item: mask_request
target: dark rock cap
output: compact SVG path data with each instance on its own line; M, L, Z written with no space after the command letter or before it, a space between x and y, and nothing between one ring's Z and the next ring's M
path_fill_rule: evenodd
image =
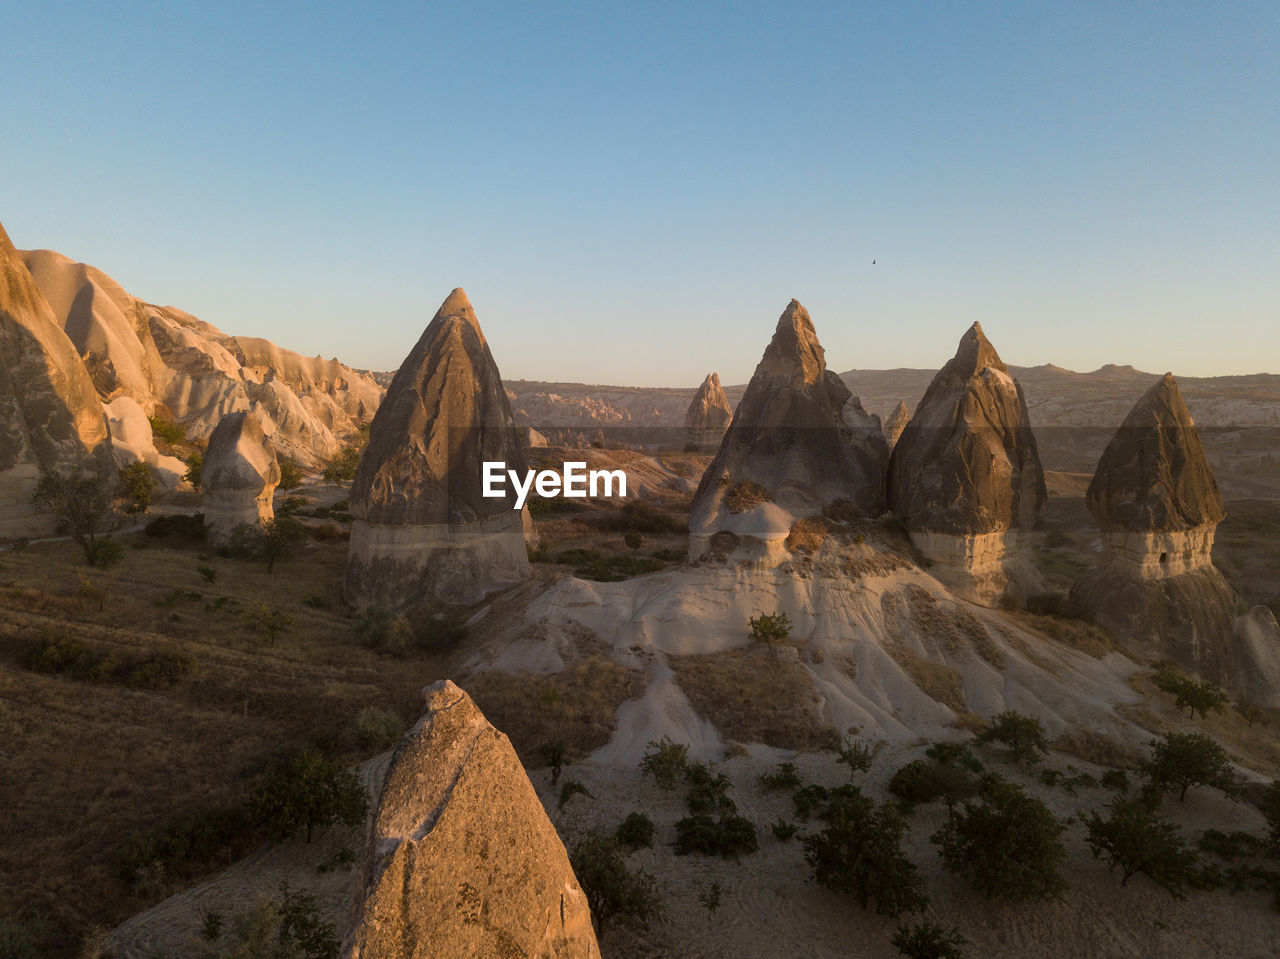
M1139 399L1104 450L1086 495L1089 510L1105 526L1120 526L1136 531L1175 531L1220 522L1226 514L1219 489L1204 452L1198 433L1172 374L1167 373Z
M359 465L349 497L353 514L371 523L392 525L463 524L510 512L515 498L507 483L507 498L482 497L481 462L500 461L523 474L527 468L525 454L502 380L466 294L460 287L450 294L396 374L371 424L369 445Z
M961 338L956 355L938 372L894 447L888 475L889 506L912 530L964 535L998 532L1035 523L1048 495L1022 389L1012 377L977 322Z

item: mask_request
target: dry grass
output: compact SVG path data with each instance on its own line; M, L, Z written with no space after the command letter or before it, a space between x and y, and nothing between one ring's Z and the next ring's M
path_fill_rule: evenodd
M1005 613L1026 629L1044 636L1098 659L1103 658L1113 650L1114 646L1108 634L1097 626L1082 620L1035 614L1022 611L1012 611Z
M562 741L570 757L580 757L608 743L617 727L616 713L620 704L643 693L643 674L619 665L599 654L577 661L556 675L513 674L495 670L481 672L462 683L491 724L509 736L524 766L531 769L547 765L543 747Z
M922 658L899 642L886 642L884 648L918 687L930 697L946 706L958 715L967 711L962 679L957 671L948 665Z
M748 481L742 481L729 486L723 497L723 503L726 509L732 514L738 514L774 500L773 492L756 483Z
M831 531L830 522L819 515L798 520L793 524L784 545L788 551L795 552L814 553L820 550Z
M1128 769L1137 769L1142 759L1140 751L1129 745L1120 743L1109 737L1081 725L1058 737L1051 745L1054 751L1101 766Z
M113 925L178 888L179 880L160 875L144 889L127 882L115 865L129 839L182 813L195 815L244 802L256 776L281 754L311 743L349 762L363 758L352 721L362 707L390 709L407 721L419 715L421 686L446 674L443 659L418 656L394 660L362 648L351 639L351 619L337 599L346 546L310 543L268 577L262 564L224 559L135 537L127 539L122 563L109 571L87 571L72 543L38 544L0 556L0 720L6 771L0 779L0 804L5 810L5 841L0 847L0 899L11 916L40 916L49 932L43 955L72 955L85 931L96 925ZM133 688L105 675L96 680L30 672L21 662L40 637L77 639L93 654L118 662L151 652L191 658L191 675L153 688ZM295 623L269 646L252 613L261 603L287 614ZM81 577L105 592L105 604L82 592ZM215 583L206 582L196 566L215 568ZM310 597L331 603L327 610L305 604Z
M698 713L708 719L726 739L798 750L819 750L833 748L839 737L821 715L818 697L814 690L812 678L789 647L770 648L755 647L699 656L668 656L678 683Z

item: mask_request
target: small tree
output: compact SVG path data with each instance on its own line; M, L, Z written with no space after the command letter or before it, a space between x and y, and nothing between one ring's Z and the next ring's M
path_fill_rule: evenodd
M1228 702L1228 698L1216 684L1205 682L1197 682L1180 674L1167 666L1157 671L1152 681L1157 688L1175 695L1175 709L1188 708L1192 719L1198 711L1202 719L1207 718L1209 711L1220 712Z
M1177 899L1185 898L1184 887L1194 879L1198 858L1194 851L1185 848L1176 824L1160 817L1153 803L1145 796L1118 799L1108 805L1109 815L1105 820L1094 810L1087 821L1088 841L1095 858L1105 858L1112 869L1118 866L1122 872L1122 887L1136 872L1146 875Z
M700 892L698 898L699 902L707 911L709 920L713 918L715 911L720 907L722 890L719 882L712 882L707 888Z
M327 760L315 749L306 749L289 761L269 772L254 792L251 809L254 820L277 840L289 838L305 828L308 844L316 827L339 823L352 827L358 826L364 819L368 804L367 794L359 779L339 762Z
M848 766L850 771L850 782L856 772L865 772L870 769L875 752L864 742L844 737L837 749L837 754L840 762Z
M257 537L258 554L265 560L269 575L273 570L276 562L289 556L292 550L292 544L304 536L305 532L298 522L288 517L277 517L260 524Z
M287 491L297 488L302 485L305 475L296 461L292 457L283 455L278 457L278 463L281 475L279 485L280 489Z
M149 466L143 460L136 460L127 466L119 470L118 498L123 512L130 515L142 515L149 508L154 490L154 480Z
M643 870L630 871L627 867L625 854L616 839L591 832L581 840L570 857L572 869L587 898L598 936L602 940L610 923L616 920L647 929L651 921L662 914L663 909L654 878Z
M927 921L923 921L913 926L901 925L890 942L900 954L911 959L964 959L963 947L968 944L968 940L960 934L957 929L943 927Z
M294 618L282 610L269 606L265 603L261 603L254 609L253 614L254 621L267 645L273 645L276 640L295 625Z
M1008 747L1015 761L1029 765L1037 762L1049 751L1041 723L1037 718L1025 715L1015 711L1004 711L994 718L991 726L977 738L980 743L998 742Z
M966 803L930 840L940 848L945 868L963 876L988 897L1014 900L1058 899L1066 885L1057 869L1066 852L1060 838L1064 829L1043 802L1028 796L1019 786L989 775L983 783L980 804Z
M1184 801L1188 788L1193 785L1205 785L1220 789L1231 797L1235 791L1235 782L1232 774L1230 757L1218 742L1200 733L1167 733L1162 739L1149 742L1154 752L1142 765L1142 771L1148 777L1150 788L1159 792L1178 792L1180 801Z
M630 851L635 851L641 848L647 848L652 846L655 833L655 827L651 818L642 812L632 812L617 828L615 835L619 842Z
M679 779L683 778L688 767L687 755L688 745L678 744L665 736L659 741L650 741L639 765L642 773L653 777L658 786L665 791L671 791L675 789Z
M69 477L56 473L48 473L39 480L32 498L32 506L38 512L52 514L60 525L83 550L86 562L91 565L105 565L101 544L107 540L98 538L109 525L113 517L111 498L105 486L98 479Z
M277 896L262 899L247 911L233 918L231 935L224 935L222 917L215 913L207 913L201 935L205 943L199 943L200 955L206 959L244 959L249 956L276 959L337 959L340 944L333 923L324 920L315 895L289 888L287 883L281 882Z
M187 468L183 476L186 481L190 483L194 490L199 491L201 487L203 463L203 456L202 452L197 450L188 456L185 461Z
M902 851L901 844L906 825L898 811L888 803L877 807L855 787L842 787L824 812L827 824L821 833L804 837L805 858L812 869L815 881L828 888L854 896L865 911L874 899L877 914L892 916L923 909L927 902L915 867Z
M755 617L749 619L749 637L753 640L770 643L787 639L793 626L786 614L776 612L772 614L762 613Z

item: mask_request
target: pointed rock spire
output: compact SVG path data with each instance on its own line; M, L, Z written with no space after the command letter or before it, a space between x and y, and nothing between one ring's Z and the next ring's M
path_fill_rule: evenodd
M517 955L545 959L564 956L600 959L587 901L561 842L506 735L494 729L466 693L446 679L423 690L427 711L399 743L385 776L368 845L356 913L341 954L347 959Z
M1086 496L1090 511L1105 526L1121 526L1138 532L1181 530L1220 522L1225 515L1222 497L1193 422L1172 373L1167 373L1140 398L1104 450Z
M499 461L522 477L527 469L525 453L502 380L465 292L458 288L450 294L396 374L370 428L369 444L360 462L349 498L355 519L347 575L348 600L356 604L377 600L399 607L435 601L472 603L494 590L529 577L521 511L514 510L515 495L507 483L504 497L483 496L482 463Z
M685 423L689 442L699 446L709 446L719 443L732 418L732 410L722 387L717 373L713 372L708 374L687 409Z
M781 315L773 336L733 416L732 422L694 497L691 521L691 554L700 555L712 535L722 530L782 544L793 520L819 513L827 506L840 501L850 502L866 516L883 512L883 478L888 449L878 429L865 429L870 421L839 377L826 369L824 353L806 309L793 299ZM740 510L742 498L732 495L732 490L750 488L765 497L758 509Z
M906 426L910 422L911 416L909 409L904 401L900 401L897 406L885 421L883 425L883 430L888 446L892 450Z
M987 533L1033 526L1047 497L1043 473L1023 394L977 322L962 336L956 354L935 377L895 445L889 468L889 507L907 523L908 529L957 535Z

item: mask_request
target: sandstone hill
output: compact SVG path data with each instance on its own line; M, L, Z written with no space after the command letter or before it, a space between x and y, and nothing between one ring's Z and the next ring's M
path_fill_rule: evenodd
M18 537L51 531L53 519L35 514L30 500L41 475L53 472L69 475L97 475L105 481L114 481L112 445L105 413L83 363L4 229L0 225L0 537Z
M312 468L325 462L375 413L383 391L373 379L336 361L305 357L259 338L230 336L178 308L153 305L130 294L103 272L46 249L21 254L40 291L52 306L55 320L69 337L104 404L127 396L148 416L161 415L181 421L192 439L207 440L224 413L253 411L279 451Z

